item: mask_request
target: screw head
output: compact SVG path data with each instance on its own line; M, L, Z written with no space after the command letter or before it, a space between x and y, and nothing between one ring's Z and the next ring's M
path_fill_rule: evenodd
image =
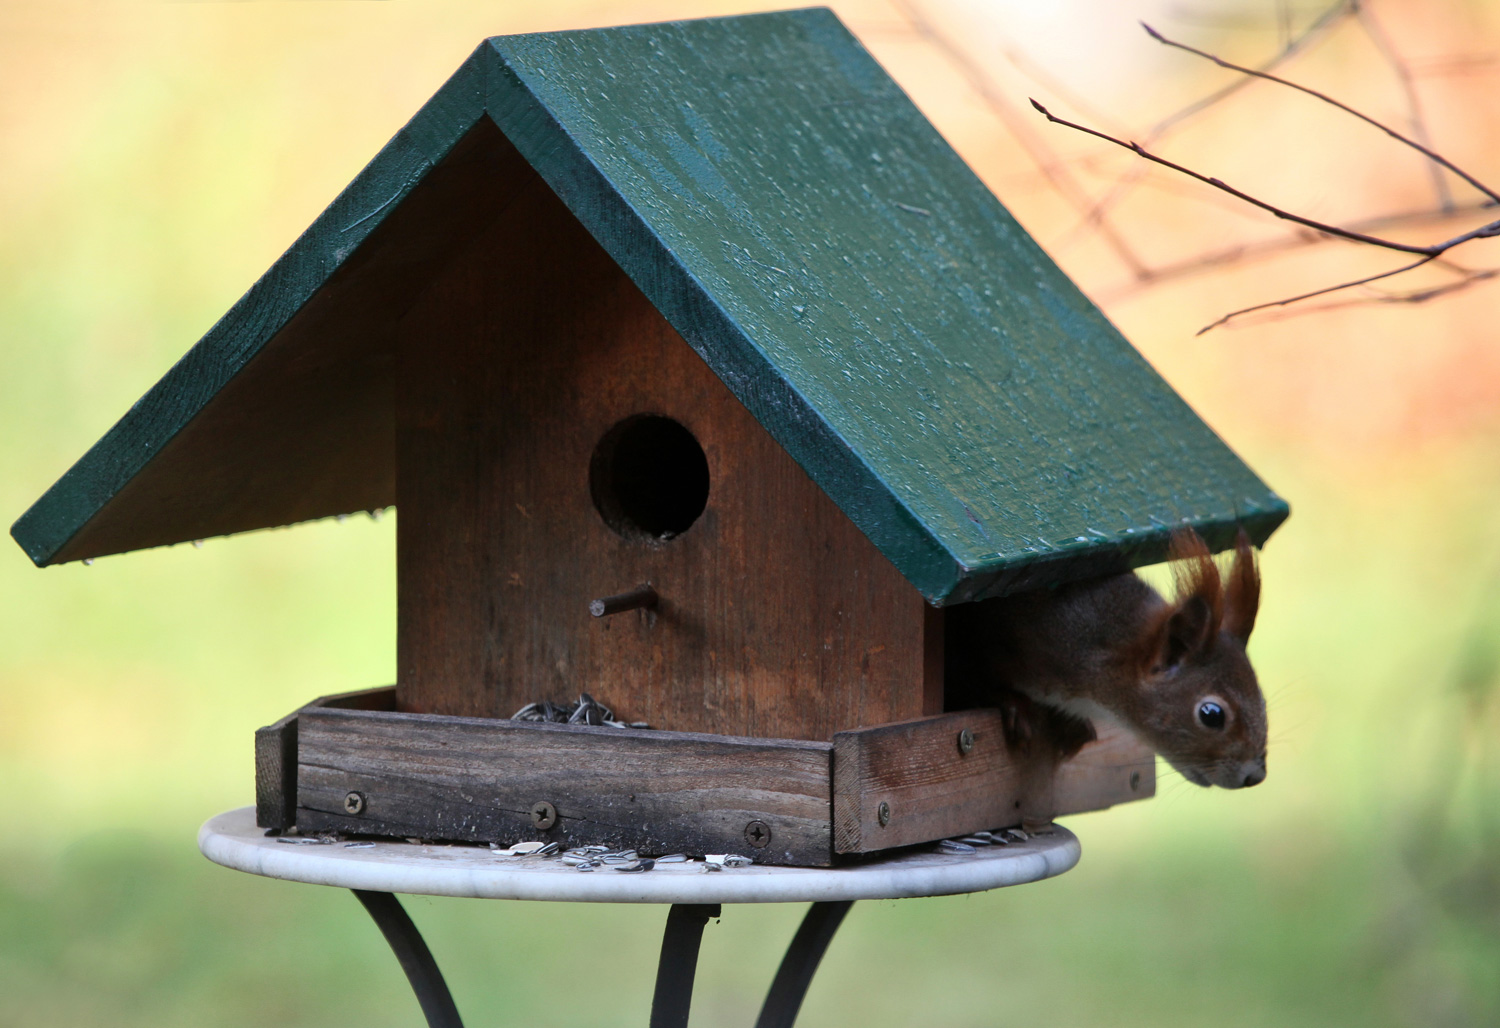
M351 815L358 815L363 812L365 805L365 800L362 794L356 791L350 791L344 799L344 808L346 812Z
M959 731L957 743L960 754L966 755L973 750L975 741L973 731L967 728Z
M752 820L747 824L744 834L747 843L754 848L765 848L770 844L772 834L769 827L762 820Z
M889 803L883 800L879 805L877 811L877 816L878 822L881 827L885 827L889 824L891 817L891 812Z
M534 826L540 829L548 829L554 826L557 820L557 810L549 801L539 801L530 808L530 815Z
M1139 771L1133 771L1130 776L1129 781L1129 786L1132 791L1137 791L1139 788L1141 779L1141 775Z

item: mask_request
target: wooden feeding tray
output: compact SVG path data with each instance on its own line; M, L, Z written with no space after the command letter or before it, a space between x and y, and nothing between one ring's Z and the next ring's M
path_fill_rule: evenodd
M568 847L597 843L651 854L741 852L769 864L827 866L849 857L1017 823L1033 809L1024 766L1007 749L998 710L971 710L836 733L831 743L404 713L396 711L394 687L324 697L256 733L257 823L266 828L480 842L557 841ZM1105 730L1056 773L1049 815L1078 813L1152 796L1155 789L1153 754L1123 731Z

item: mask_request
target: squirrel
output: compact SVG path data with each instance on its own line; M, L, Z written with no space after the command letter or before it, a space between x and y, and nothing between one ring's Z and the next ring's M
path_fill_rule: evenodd
M1234 789L1258 785L1266 776L1267 719L1264 698L1245 650L1259 607L1260 575L1248 535L1241 529L1224 582L1205 542L1190 528L1174 532L1170 545L1177 591L1170 602L1131 571L951 608L947 620L947 709L997 705L1004 712L1007 740L1025 754L1044 744L1054 766L1094 738L1093 720L1122 724L1193 784Z

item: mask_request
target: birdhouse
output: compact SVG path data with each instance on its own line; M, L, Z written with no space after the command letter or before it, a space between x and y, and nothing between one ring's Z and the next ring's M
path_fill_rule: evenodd
M1219 550L1241 524L1261 543L1288 509L1201 421L1024 232L829 10L488 39L211 331L15 524L13 535L39 566L391 506L397 507L398 661L395 687L317 701L257 734L257 802L262 826L477 841L533 837L695 852L741 850L769 862L812 864L1017 821L1026 786L992 710L944 710L944 608L1163 560L1170 531L1188 523ZM1129 738L1105 733L1058 772L1052 815L1151 795L1151 754ZM596 701L574 725L512 719L586 694Z

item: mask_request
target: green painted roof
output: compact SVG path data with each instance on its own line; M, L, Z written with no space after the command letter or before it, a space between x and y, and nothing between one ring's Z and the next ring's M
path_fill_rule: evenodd
M38 565L93 555L75 540L98 534L107 553L178 540L139 513L124 527L108 524L123 493L151 493L149 466L201 421L298 313L323 303L364 244L480 119L488 116L730 389L918 589L933 602L949 603L1160 560L1169 531L1186 521L1222 548L1240 522L1261 542L1287 516L1287 508L1190 409L1038 247L831 12L814 10L489 39L237 305L12 528L15 538ZM218 525L228 532L344 512L308 501ZM239 451L255 448L253 426L203 449L205 466L233 468ZM322 505L381 503L385 484L354 483ZM333 435L348 414L326 414ZM301 448L316 452L321 428Z

